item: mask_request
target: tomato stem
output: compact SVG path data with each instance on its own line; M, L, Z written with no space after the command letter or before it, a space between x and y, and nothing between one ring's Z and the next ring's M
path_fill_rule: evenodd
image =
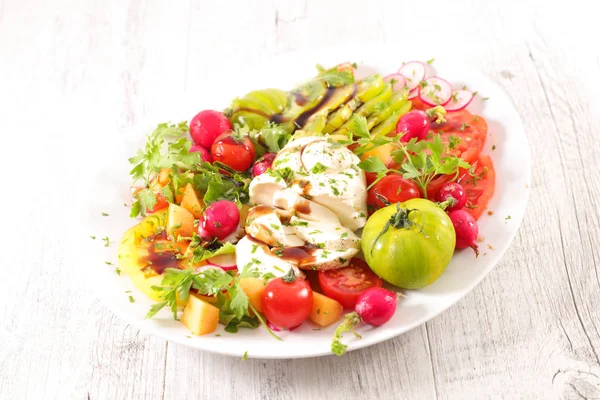
M287 283L291 283L295 281L297 277L297 276L293 268L290 268L288 272L282 277L282 280Z
M390 218L386 223L381 231L377 236L373 242L372 251L375 247L376 242L388 231L390 227L397 229L409 229L413 227L417 227L421 233L422 233L426 236L423 230L425 225L419 225L409 218L411 213L421 211L417 209L412 209L402 208L398 202L396 205L397 212L393 214Z

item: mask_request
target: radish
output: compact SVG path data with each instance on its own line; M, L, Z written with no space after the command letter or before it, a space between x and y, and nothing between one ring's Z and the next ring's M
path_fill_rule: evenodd
M204 238L203 234L205 234L212 238L223 239L233 232L238 226L240 218L240 214L238 209L236 203L226 200L218 200L210 205L205 211L200 221L198 229L198 234Z
M463 187L459 183L453 182L449 182L444 184L436 194L436 201L438 202L447 204L445 210L449 212L463 208L466 203L467 197Z
M258 176L262 174L271 168L273 161L276 157L276 153L266 153L265 155L255 162L252 171L252 176L254 177Z
M453 90L451 99L445 106L446 111L458 111L463 109L468 106L474 97L473 92L463 89Z
M407 99L413 99L417 97L418 97L418 89L413 89L413 90L409 92Z
M398 73L394 73L396 74L391 74L385 77L384 80L386 82L393 82L392 87L393 92L398 92L406 90L407 88L406 83L407 85L407 79L402 75Z
M476 221L473 216L472 216L464 210L454 210L448 214L453 224L456 235L456 242L455 249L463 249L469 247L475 250L476 258L479 254L478 246L476 242L478 235L478 226Z
M212 162L212 158L208 150L203 147L199 145L193 144L190 149L189 152L199 152L202 160L203 162L207 162L211 163Z
M407 82L407 88L411 91L419 86L419 83L425 78L426 74L426 65L419 61L412 61L403 64L399 69L398 73L402 75L406 78Z
M221 254L223 255L218 255L207 259L208 264L214 266L218 267L224 271L237 270L236 260L234 254Z
M443 106L451 100L453 91L451 84L439 77L434 76L426 79L423 83L419 85L419 97L422 102L432 106L441 105Z
M362 337L354 331L354 327L361 322L364 322L375 327L383 325L391 319L395 312L397 307L397 297L395 293L379 287L373 287L366 290L359 296L355 307L355 311L346 315L343 321L336 330L331 348L331 352L339 356L345 353L347 346L341 343L342 335L345 332L352 331L358 339Z
M413 110L403 115L398 121L396 127L396 131L397 135L402 135L399 140L405 143L409 142L413 138L417 138L417 141L425 139L430 128L430 121L429 117L425 111L417 110Z

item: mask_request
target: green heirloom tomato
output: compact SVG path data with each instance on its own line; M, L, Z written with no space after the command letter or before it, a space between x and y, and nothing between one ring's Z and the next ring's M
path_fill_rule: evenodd
M452 222L446 213L438 206L429 200L417 198L383 208L374 213L368 220L363 230L361 245L366 261L374 272L386 281L401 288L410 289L417 289L427 286L436 280L443 272L452 259L455 246L455 233Z

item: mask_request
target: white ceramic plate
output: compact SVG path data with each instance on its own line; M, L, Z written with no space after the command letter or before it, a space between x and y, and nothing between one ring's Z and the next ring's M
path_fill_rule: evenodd
M129 210L123 203L130 204L127 159L144 143L144 138L159 122L188 120L203 108L223 109L234 98L251 90L271 87L289 89L298 83L315 75L315 64L332 65L349 60L358 62L362 73L375 71L385 75L396 71L403 61L425 60L431 56L417 51L393 52L388 49L370 48L359 52L356 47L351 50L327 50L302 54L294 53L267 60L254 67L239 66L235 75L224 73L223 77L207 77L201 81L205 95L166 97L164 112L130 130L120 142L111 144L112 158L93 178L95 190L82 217L85 234L82 244L88 263L84 278L106 306L130 324L144 331L187 346L216 353L241 357L246 352L250 358L297 358L330 354L330 345L335 326L315 331L316 326L307 322L293 332L279 332L284 341L276 341L263 329L242 329L236 335L219 330L220 336L210 335L195 338L165 310L151 321L143 319L152 303L134 288L127 276L117 276L114 267L106 265L105 261L116 262L118 243L123 232L136 222L128 217ZM484 214L479 221L480 235L486 238L481 245L481 255L477 260L470 249L457 253L443 275L432 285L417 291L406 291L407 298L400 302L395 316L386 324L378 328L363 326L357 329L363 339L355 339L348 333L345 338L349 351L372 345L399 335L431 319L458 301L485 277L506 251L517 231L526 208L530 178L530 153L522 124L509 98L500 88L479 72L463 65L452 57L438 56L433 66L434 71L458 87L466 84L490 100L483 103L480 97L469 106L469 110L485 117L490 128L485 150L493 159L496 171L496 192L489 205L494 215ZM106 249L100 239L107 235L114 243ZM130 302L127 291L131 291L134 302ZM88 235L97 235L97 240L90 240ZM108 213L108 217L101 216L102 211Z

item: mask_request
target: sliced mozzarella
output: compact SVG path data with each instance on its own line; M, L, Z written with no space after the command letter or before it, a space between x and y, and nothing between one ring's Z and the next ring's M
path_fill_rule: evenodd
M296 273L300 273L296 265L273 255L268 246L252 239L247 236L240 240L236 246L236 262L239 272L243 271L248 268L256 268L262 275L270 273L278 277L285 275L292 267Z
M279 175L269 171L268 171L254 178L249 185L249 201L250 205L258 205L262 204L271 205L273 204L273 197L276 192L286 188L286 183Z
M273 161L272 167L278 170L286 168L290 168L294 173L306 174L302 164L301 156L303 148L310 143L319 140L323 140L323 138L312 136L303 137L289 142L277 155Z
M307 270L325 270L341 268L347 266L351 259L358 254L359 250L354 248L349 248L347 249L337 250L317 249L312 252L313 257L312 260L307 260L299 264L299 268Z
M317 248L331 250L345 250L351 248L360 249L360 239L351 230L339 225L338 226L321 222L315 222L295 217L290 218L290 224L295 230L296 237L305 242Z
M311 174L330 174L344 171L351 167L352 163L357 164L361 161L346 147L337 147L325 140L319 140L312 142L305 146L301 154L302 163L306 170Z
M252 208L249 212L246 221L246 233L260 241L270 246L300 246L305 243L295 235L292 227L288 227L282 223L282 216L288 221L291 215L286 215L285 211L279 210L265 205L261 205Z
M301 218L313 221L320 221L335 225L336 226L340 225L340 220L334 212L323 206L303 197L297 192L292 189L286 189L275 193L273 206L286 210L294 211Z
M304 181L308 181L311 185L307 185L301 181L297 181L292 184L291 189L295 191L309 196L312 202L320 204L336 214L343 225L354 231L364 226L366 222L367 210L366 202L367 198L366 183L363 174L352 169L348 169L345 173L335 174L319 174L306 177Z

